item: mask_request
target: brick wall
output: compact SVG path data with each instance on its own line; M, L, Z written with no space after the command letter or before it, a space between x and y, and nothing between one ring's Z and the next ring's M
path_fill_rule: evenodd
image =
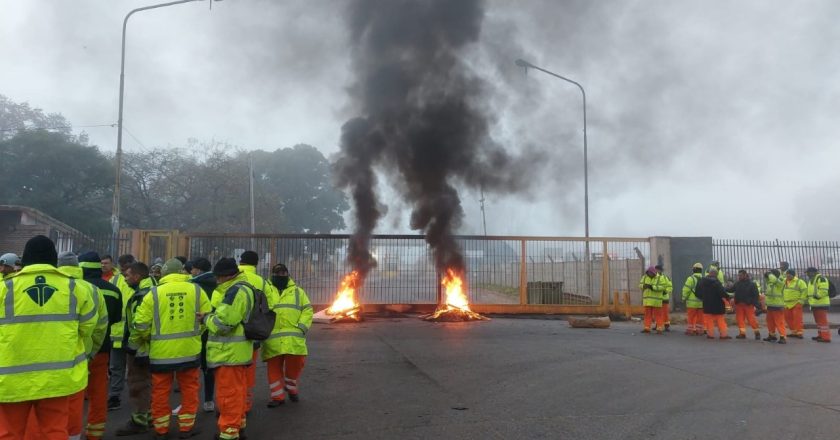
M11 252L16 253L19 257L22 253L25 245L28 240L37 234L48 235L49 231L49 227L45 225L17 225L12 228L5 228L0 231L0 254Z

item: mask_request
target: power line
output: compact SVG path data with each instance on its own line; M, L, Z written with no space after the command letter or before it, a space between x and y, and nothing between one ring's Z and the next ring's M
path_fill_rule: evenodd
M71 125L48 127L16 127L12 128L0 129L0 132L4 132L26 130L49 130L64 129L85 128L108 127L116 128L117 123L112 123L110 124L105 124L83 125Z

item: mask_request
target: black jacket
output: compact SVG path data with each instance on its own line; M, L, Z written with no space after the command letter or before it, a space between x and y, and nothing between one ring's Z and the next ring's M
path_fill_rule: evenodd
M103 344L98 353L103 353L110 352L112 346L111 335L111 326L122 320L122 296L118 287L111 283L102 279L102 271L98 269L83 268L83 279L96 286L104 295L108 317L108 326Z
M702 299L704 314L720 315L725 314L725 304L723 300L728 296L722 284L715 278L711 278L707 276L699 279L696 289L696 295Z
M757 287L751 279L747 278L746 280L739 280L730 288L726 290L731 293L734 292L735 304L747 304L755 306L759 304L759 292Z

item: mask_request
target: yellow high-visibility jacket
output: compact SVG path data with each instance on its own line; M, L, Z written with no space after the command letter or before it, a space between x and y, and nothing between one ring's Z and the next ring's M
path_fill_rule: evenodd
M71 395L85 388L88 376L87 355L92 346L91 338L97 323L97 310L94 306L91 293L75 279L68 277L49 264L34 264L25 267L14 276L6 279L0 285L0 310L0 340L2 344L0 351L0 402L18 402Z
M799 304L803 304L807 300L808 292L808 287L804 280L794 276L791 280L781 280L782 288L782 295L784 300L784 304L787 309L791 309Z
M125 309L127 306L129 299L134 295L135 291L133 288L128 285L123 275L117 272L112 272L112 276L108 281L117 286L121 293L122 301L123 319L119 322L112 325L110 335L112 343L112 348L123 348L124 330L126 322L125 319Z
M101 349L107 335L109 317L105 298L103 294L95 285L83 280L83 273L81 268L77 266L63 266L58 268L59 271L67 276L76 280L79 284L87 286L91 294L91 298L94 303L94 307L97 311L97 315L96 326L92 335L92 345L88 353L89 359L92 359Z
M643 305L647 307L661 307L662 305L663 294L666 288L665 284L661 282L659 274L651 276L644 274L639 283L639 287L642 291ZM645 284L651 286L650 288L645 288Z
M208 331L206 354L208 368L223 366L248 365L252 364L253 343L245 337L244 328L242 324L249 316L254 306L254 294L248 283L246 275L240 272L237 276L219 285L214 293L214 298L220 298L218 304L213 312L205 316L204 321Z
M830 308L829 286L829 282L827 278L818 273L808 281L808 303L812 308Z
M271 335L262 343L262 359L266 360L276 356L285 354L302 355L307 355L306 336L312 323L313 309L306 292L301 288L290 278L287 287L280 293L267 297L269 304L276 314L275 325ZM278 291L275 287L274 292Z
M702 300L696 296L696 288L699 281L702 277L702 273L694 273L687 278L682 289L682 298L685 303L687 308L702 309L703 305Z
M188 282L190 275L173 273L161 278L158 286L153 286L137 308L132 329L132 338L136 337L140 341L149 341L149 349L150 371L155 372L163 372L200 366L201 338L202 327L197 314L211 311L210 302L199 285ZM132 340L129 345L136 346Z

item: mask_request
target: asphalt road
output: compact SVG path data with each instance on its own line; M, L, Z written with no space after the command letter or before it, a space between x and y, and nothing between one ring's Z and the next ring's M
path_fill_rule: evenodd
M750 340L719 341L681 335L681 326L665 336L639 334L638 323L616 323L608 330L572 329L563 320L498 318L488 322L464 323L427 323L411 317L391 319L372 319L360 324L314 325L309 337L310 355L301 385L302 401L267 410L267 388L263 363L258 368L257 403L248 421L250 439L426 439L500 439L523 438L579 439L835 439L840 437L840 383L836 366L840 353L840 342L820 344L807 340L791 340L786 346ZM204 432L200 438L211 438L215 431L213 415L201 413L198 424ZM109 413L109 434L129 414L127 409Z

